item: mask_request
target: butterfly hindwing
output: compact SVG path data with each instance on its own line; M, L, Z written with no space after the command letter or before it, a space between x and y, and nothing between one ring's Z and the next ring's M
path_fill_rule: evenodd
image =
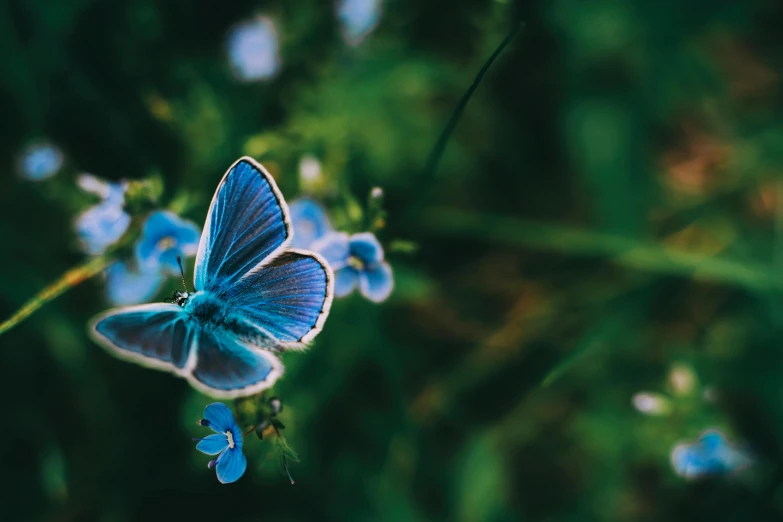
M170 371L184 376L188 372L186 368L190 357L196 327L182 308L174 304L155 303L110 310L94 319L90 331L94 339L113 354L140 364Z
M245 318L282 343L305 343L319 332L328 312L331 302L333 290L333 275L325 261L319 256L310 252L294 250L284 252L265 265L222 293L221 297L235 310Z
M292 234L288 208L274 180L262 166L250 158L243 157L231 166L217 188L210 207L197 253L194 282L196 290L216 291L235 283L256 266L280 252L290 241Z
M283 365L271 352L260 349L227 332L204 329L198 335L196 360L190 375L192 385L210 395L228 398L249 395L270 387L283 372Z

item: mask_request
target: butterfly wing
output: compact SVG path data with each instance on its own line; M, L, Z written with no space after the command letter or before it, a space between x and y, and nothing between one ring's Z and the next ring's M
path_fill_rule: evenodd
M189 379L192 385L208 395L221 398L233 398L255 394L271 386L283 372L283 366L279 359L270 352L256 347L223 330L204 329L199 332L196 351L197 355Z
M194 284L196 290L216 291L229 286L239 280L252 269L281 252L291 240L292 234L288 208L273 178L262 166L249 157L243 157L233 164L225 174L214 195L205 224L196 257Z
M135 306L110 310L93 320L90 331L96 341L114 355L150 367L167 371L188 379L194 387L213 397L232 398L252 394L271 386L283 371L282 364L272 353L253 346L226 330L207 328L176 305L160 303Z
M189 375L188 363L191 356L193 341L197 333L196 326L182 308L174 304L154 303L109 310L92 320L89 331L95 341L116 356L147 366L168 371L183 376Z
M249 274L235 285L223 291L219 296L234 310L272 337L288 347L295 347L313 338L321 329L330 308L333 294L333 274L327 263L318 255L308 251L289 250L272 259L269 263Z

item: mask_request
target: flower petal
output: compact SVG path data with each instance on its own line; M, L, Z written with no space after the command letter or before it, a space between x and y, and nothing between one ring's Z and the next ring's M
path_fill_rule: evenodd
M310 248L322 255L334 271L338 271L347 265L348 259L350 255L349 242L349 238L348 234L340 232L332 232L312 244Z
M675 447L671 455L672 466L677 474L686 478L693 478L704 474L704 466L703 461L693 450L689 445L682 444Z
M278 38L273 21L265 17L259 17L237 24L228 34L228 55L234 74L239 81L256 81L269 79L277 73L280 67L280 60L278 52Z
M44 142L30 146L23 152L19 164L19 169L22 176L28 180L37 181L46 179L54 175L61 169L64 160L62 152L53 144Z
M143 227L141 239L136 243L135 252L137 263L149 270L160 270L177 275L179 274L179 267L176 260L177 256L188 256L196 254L200 237L200 230L194 223L180 218L171 212L165 211L157 211L150 214Z
M369 265L359 274L359 287L362 294L368 299L377 303L384 301L389 297L393 288L393 280L392 269L388 263L383 262L373 265Z
M212 434L204 438L196 445L196 449L208 455L216 455L220 453L228 447L228 437L224 434Z
M108 301L115 305L127 305L145 302L152 298L157 292L162 282L161 276L153 272L134 272L130 270L126 263L118 262L113 264L106 269L107 284L106 289Z
M699 438L698 444L708 453L719 453L723 448L728 446L728 442L724 434L715 430L706 430Z
M290 246L293 248L298 248L309 249L314 242L333 230L328 218L326 212L322 206L311 199L305 198L300 198L289 204L289 209L294 232L293 239Z
M174 233L174 238L176 241L179 249L183 255L188 256L194 255L197 251L201 233L200 228L193 222L186 220L177 218L176 221L177 227Z
M182 258L183 254L178 247L167 249L159 253L158 260L160 270L164 273L179 276L180 272L178 257Z
M209 422L209 427L219 434L224 434L233 428L237 427L236 423L230 409L224 403L213 403L206 406L204 412L204 419Z
M376 264L382 261L384 256L383 249L379 242L373 233L369 232L365 232L352 235L350 239L350 254L358 258L366 265Z
M143 235L134 247L136 260L138 265L154 270L157 264L158 254L156 247L156 242L153 237Z
M335 284L334 291L336 297L344 297L350 294L359 284L359 273L353 267L347 266L335 272Z
M93 255L103 253L107 247L119 240L129 227L131 220L130 216L124 211L120 205L116 205L107 201L91 207L76 218L75 225L76 231L87 253Z
M246 459L240 448L227 449L218 459L217 467L217 477L220 482L225 484L234 482L240 478L245 472L247 465Z
M381 0L338 0L337 9L337 14L341 24L344 40L350 45L357 45L377 26L381 13Z

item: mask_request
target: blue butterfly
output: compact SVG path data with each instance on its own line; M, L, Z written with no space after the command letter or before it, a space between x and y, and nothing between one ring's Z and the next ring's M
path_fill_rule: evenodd
M146 366L171 372L188 380L194 387L210 396L228 398L251 395L271 386L284 371L277 355L288 349L301 349L322 329L332 302L334 276L328 264L316 253L288 248L293 236L288 207L273 179L263 167L251 158L243 157L231 166L218 186L210 206L196 256L193 293L175 292L173 302L140 305L109 310L91 321L90 335L101 345L117 356Z

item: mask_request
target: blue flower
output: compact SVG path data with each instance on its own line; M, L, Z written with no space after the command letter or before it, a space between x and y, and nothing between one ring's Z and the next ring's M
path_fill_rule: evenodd
M674 447L671 454L672 466L677 474L688 479L727 474L747 466L753 461L745 452L733 447L722 433L716 430L706 430L696 442L679 444Z
M351 45L357 45L377 26L381 12L381 0L338 0L337 7L337 14L342 26L342 30L345 41Z
M278 54L278 39L274 24L269 18L259 17L238 24L229 31L227 42L229 60L235 75L240 81L256 81L270 79L279 71L280 61Z
M60 150L54 145L50 143L40 143L29 146L22 154L19 163L19 169L21 176L29 180L36 181L40 181L48 178L56 174L61 168L63 164L63 156Z
M180 271L177 256L184 257L194 255L198 248L200 233L198 226L191 222L183 219L168 211L154 211L147 219L143 227L141 238L136 245L135 250L137 264L143 273L154 271L179 275Z
M217 434L210 435L202 439L193 439L199 441L196 449L208 455L219 455L216 459L211 460L208 464L209 469L215 467L218 480L222 483L232 483L239 479L245 472L247 465L246 459L242 451L243 439L243 433L235 421L230 409L222 403L213 403L205 407L204 414L204 419L199 420L198 425L207 426Z
M119 240L127 230L132 219L124 210L124 196L127 186L127 182L112 183L101 180L91 175L83 174L78 178L78 183L81 188L97 195L102 199L100 203L88 209L76 218L75 225L76 231L85 249L88 254L95 255L103 253L107 247Z
M293 248L310 249L313 243L333 230L332 226L324 209L321 205L310 199L306 198L300 198L290 203L289 208L294 234L291 246Z
M146 302L156 295L163 281L163 277L159 272L154 270L142 271L132 270L126 262L117 262L106 268L106 277L107 281L106 292L107 300L115 306L123 306Z
M375 235L369 232L360 233L350 236L346 233L332 232L314 243L311 248L322 255L327 261L335 272L335 296L340 297L348 295L356 288L368 299L374 302L381 302L388 298L393 288L393 280L391 266L384 261L384 252Z

